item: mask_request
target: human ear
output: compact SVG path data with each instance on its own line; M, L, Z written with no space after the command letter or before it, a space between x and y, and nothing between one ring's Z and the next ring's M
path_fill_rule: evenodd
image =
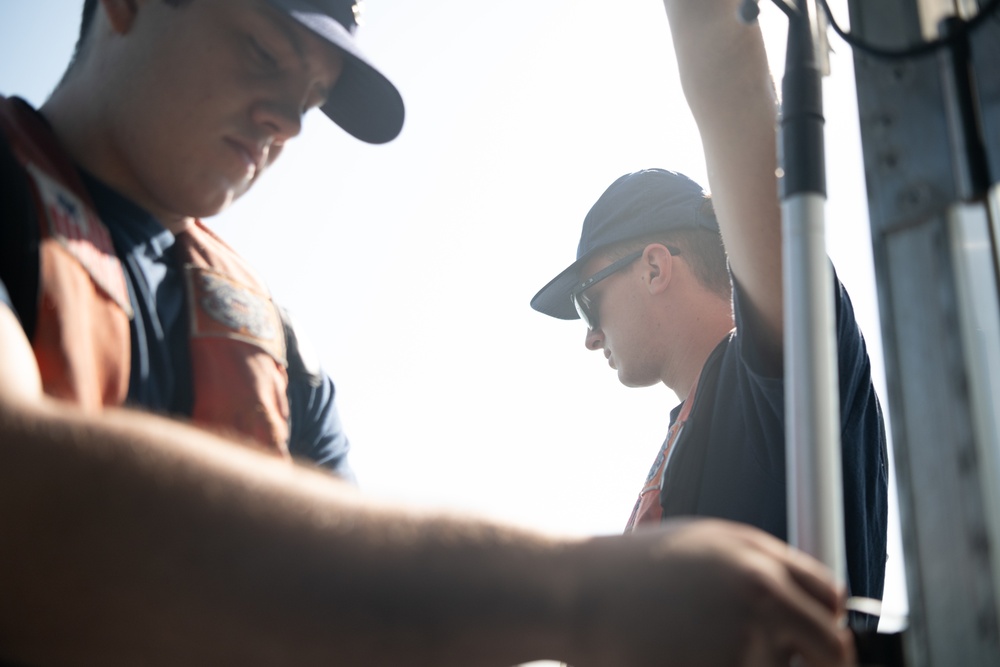
M138 12L138 0L101 0L101 6L113 31L118 34L126 34L130 29Z
M663 244L649 244L645 249L641 260L644 270L644 274L650 293L655 294L663 292L670 283L672 276L672 254Z

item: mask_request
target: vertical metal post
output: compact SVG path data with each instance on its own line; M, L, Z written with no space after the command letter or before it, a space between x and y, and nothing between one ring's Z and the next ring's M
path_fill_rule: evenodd
M1000 21L982 22L967 47L900 60L884 60L855 51L858 99L880 305L910 609L905 645L908 667L988 666L1000 664L1000 630L997 593L1000 574L1000 457L997 410L1000 406L1000 297L996 267L996 237L983 190L990 177L982 171L1000 160L1000 142L980 142L977 136L1000 137L1000 72L991 58L974 56L1000 44ZM933 36L927 27L956 12L955 0L849 0L852 32L865 41L886 48L903 48ZM988 83L986 97L975 94L970 75ZM953 34L957 24L948 21L945 28Z
M786 456L787 466L789 541L828 565L841 583L846 579L843 516L839 398L832 268L825 250L825 155L823 137L822 79L824 66L818 54L816 5L809 0L797 0L798 15L789 17L788 47L782 97L781 132L784 303Z

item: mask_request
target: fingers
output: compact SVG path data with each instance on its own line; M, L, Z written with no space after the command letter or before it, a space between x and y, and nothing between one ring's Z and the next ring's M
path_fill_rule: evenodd
M669 637L670 651L679 664L696 656L705 664L754 665L790 665L795 655L807 667L843 667L852 663L853 647L851 635L841 622L844 615L844 593L823 565L772 536L749 526L720 520L702 519L691 521L671 521L651 552L660 561L656 569L669 586L672 601L685 611L674 615L671 627L682 631ZM717 638L727 638L719 644L699 638L699 628L708 620ZM706 655L719 659L714 663Z
M782 545L784 553L785 562L789 576L808 594L828 610L840 616L845 612L846 595L843 586L833 581L831 572L825 566L806 554L788 545Z
M761 614L773 625L764 631L772 637L774 656L784 658L771 664L788 664L789 656L797 655L810 667L830 667L850 664L853 653L853 642L849 631L842 622L844 616L843 595L830 579L829 571L804 554L786 546L777 557L779 569L772 583L774 600L768 604L770 614Z
M802 589L830 610L841 615L845 609L846 594L842 586L834 581L828 568L813 557L769 535L750 529L746 538L785 566L788 573ZM741 525L742 529L749 528Z
M840 667L849 665L853 654L853 641L849 630L839 623L836 616L810 596L805 594L800 589L788 594L783 600L788 604L774 615L772 632L774 656L784 659L770 664L788 664L790 656L800 656L803 664L812 667Z
M833 581L830 571L818 561L771 536L746 526L737 526L740 538L746 545L750 574L755 580L757 599L753 615L759 624L752 654L765 655L766 659L753 657L745 664L788 664L793 656L799 656L805 665L812 667L830 667L850 664L854 653L852 636L843 623L845 599L842 588Z

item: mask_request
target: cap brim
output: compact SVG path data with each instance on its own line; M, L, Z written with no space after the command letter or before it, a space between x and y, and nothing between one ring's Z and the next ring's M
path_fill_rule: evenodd
M355 58L349 58L344 70L322 111L348 133L367 143L378 144L389 142L398 136L404 123L405 109L401 95L392 83L365 61Z
M579 268L590 256L585 256L575 262L560 273L541 289L531 300L530 304L533 309L544 314L560 319L567 320L580 319L571 299L572 292L579 282Z
M336 20L302 0L271 0L301 24L342 51L345 56L344 69L322 111L348 133L365 142L376 144L386 143L397 137L403 126L405 110L401 95L392 83L380 73L358 47L352 34Z

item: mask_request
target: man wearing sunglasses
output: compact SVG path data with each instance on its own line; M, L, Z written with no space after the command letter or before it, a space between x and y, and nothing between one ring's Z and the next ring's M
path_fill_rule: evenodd
M585 218L575 261L540 290L530 302L534 309L559 319L582 319L587 328L585 347L602 352L621 383L631 386L667 385L682 402L671 411L671 423L625 524L627 532L679 515L715 516L752 524L786 540L781 223L776 174L775 100L759 29L736 21L738 0L666 1L684 92L701 132L713 196L682 174L653 168L621 176L604 192ZM887 476L885 437L880 407L872 384L869 359L846 292L838 280L836 294L847 560L851 594L881 599L886 557Z

